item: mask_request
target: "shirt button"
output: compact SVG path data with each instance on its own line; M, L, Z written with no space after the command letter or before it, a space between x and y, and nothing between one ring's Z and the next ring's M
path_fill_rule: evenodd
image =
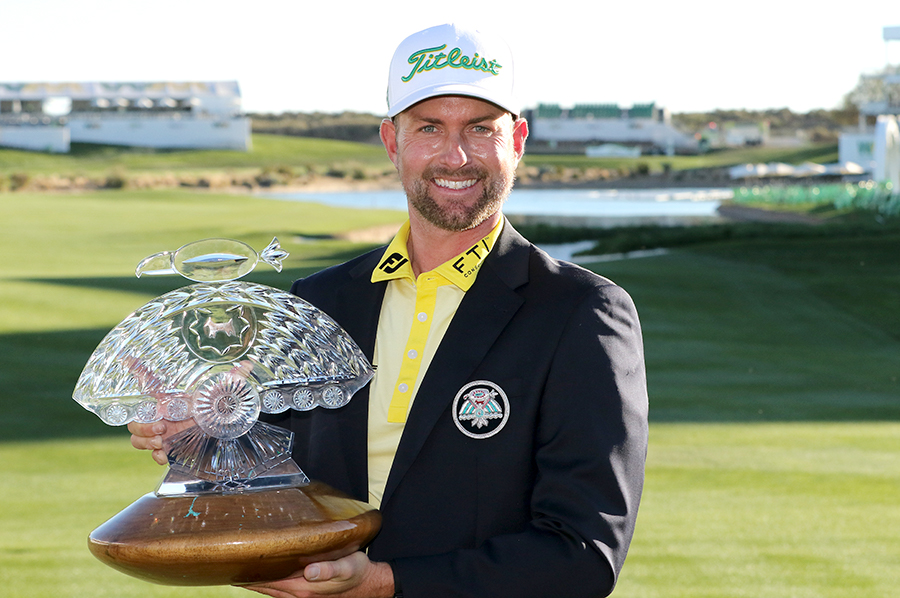
M419 312L421 313L417 314L417 319L421 322L425 322L428 318L428 314L424 312Z
M407 392L409 388L407 384L405 383L401 383L398 387L399 392L403 393Z
M417 359L415 358L419 355L418 354L416 350L410 350L408 353L408 357L411 359Z

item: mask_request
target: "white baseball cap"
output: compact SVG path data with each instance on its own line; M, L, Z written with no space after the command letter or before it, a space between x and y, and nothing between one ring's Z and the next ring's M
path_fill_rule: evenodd
M444 24L421 31L406 38L398 47L391 61L387 96L389 117L393 117L416 103L435 96L460 95L475 97L491 102L518 116L522 110L514 94L514 68L512 54L508 46L502 39L454 24Z

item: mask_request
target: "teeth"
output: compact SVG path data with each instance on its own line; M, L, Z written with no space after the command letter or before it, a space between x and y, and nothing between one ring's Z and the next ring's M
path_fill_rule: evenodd
M476 179L472 179L463 181L454 181L443 179L435 179L435 183L439 186L447 188L456 190L463 189L473 186L477 181Z

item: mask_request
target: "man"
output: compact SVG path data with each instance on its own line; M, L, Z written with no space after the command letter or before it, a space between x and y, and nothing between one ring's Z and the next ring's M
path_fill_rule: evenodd
M553 260L522 238L503 218L500 208L510 192L529 129L513 94L513 60L505 44L476 32L445 24L416 34L401 42L392 62L388 90L389 118L382 123L381 138L407 193L410 220L387 247L296 282L291 290L329 314L352 336L377 368L374 381L341 410L291 411L268 420L295 431L294 458L309 475L381 508L383 529L366 550L336 561L312 564L289 579L250 588L271 596L419 597L462 596L603 596L612 591L632 535L642 487L647 435L647 401L641 337L636 313L628 294L609 281L577 266ZM158 450L172 423L160 422L147 426L132 425L134 446Z

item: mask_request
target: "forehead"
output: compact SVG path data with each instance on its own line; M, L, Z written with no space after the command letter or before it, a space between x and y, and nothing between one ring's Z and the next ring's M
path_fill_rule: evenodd
M418 120L448 122L456 120L467 122L475 120L498 120L507 115L511 123L512 117L508 111L492 103L476 98L464 96L440 96L427 99L415 104L395 117L395 123L398 116L403 120Z

